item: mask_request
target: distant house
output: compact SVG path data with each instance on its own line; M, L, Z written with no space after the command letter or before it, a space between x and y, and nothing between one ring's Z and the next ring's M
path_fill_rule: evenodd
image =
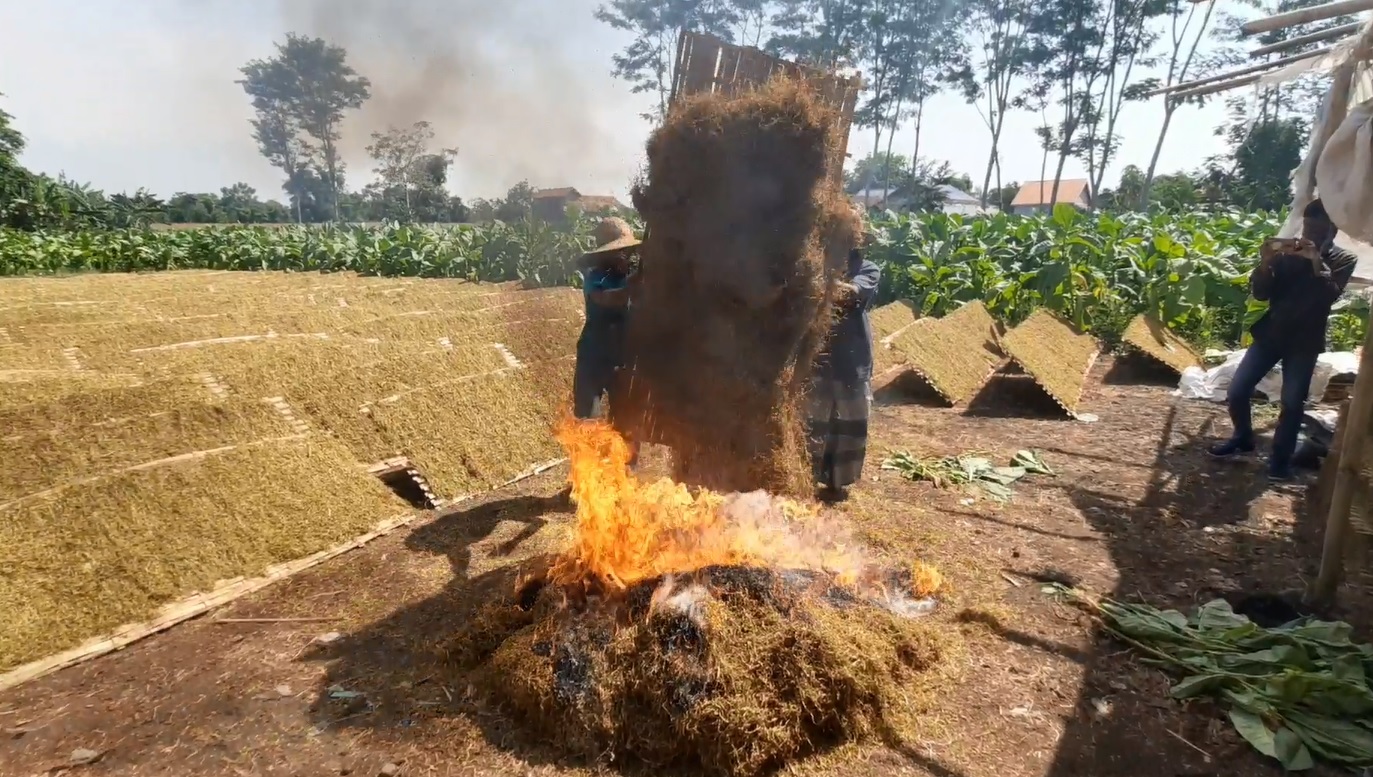
M614 196L583 195L573 187L563 187L535 191L532 196L532 214L535 218L551 223L559 223L565 220L568 208L575 205L584 213L600 213L613 212L626 208Z
M894 189L885 190L881 187L868 187L857 191L850 195L854 202L870 210L889 210L901 211L910 201L910 197Z
M909 194L896 189L886 193L879 187L870 187L858 191L850 195L854 202L872 210L888 210L901 211L910 207L914 199ZM945 184L937 186L944 197L942 208L944 213L968 215L979 215L996 209L994 207L982 208L978 198L954 186Z
M1022 215L1049 211L1049 204L1053 195L1054 181L1031 181L1021 186L1011 205L1011 212ZM1082 210L1089 210L1092 206L1092 198L1089 181L1085 179L1060 179L1055 202L1070 204Z
M947 184L937 186L945 198L942 207L943 212L947 214L957 214L969 216L979 215L997 210L995 206L990 205L986 208L983 208L978 198L954 186Z

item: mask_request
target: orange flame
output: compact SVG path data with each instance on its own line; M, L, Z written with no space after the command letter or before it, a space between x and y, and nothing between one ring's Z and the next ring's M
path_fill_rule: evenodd
M828 572L841 584L858 585L870 566L864 549L849 540L840 525L823 520L810 505L761 493L725 495L704 489L693 490L667 477L644 483L627 468L632 455L630 444L607 421L563 419L554 433L569 455L571 494L578 515L571 547L550 568L548 578L551 583L569 585L595 580L619 591L644 580L714 565L751 565ZM916 565L913 590L927 596L940 586L939 574L931 567Z

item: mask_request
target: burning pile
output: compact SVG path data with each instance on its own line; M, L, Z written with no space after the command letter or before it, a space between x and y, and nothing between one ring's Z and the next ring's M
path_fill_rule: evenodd
M647 142L648 177L633 193L634 204L648 226L641 250L642 278L627 331L627 357L633 376L611 401L614 423L622 431L665 444L674 451L678 480L728 493L765 489L773 493L808 494L813 486L799 407L811 364L830 326L830 277L840 271L861 225L844 197L826 183L840 138L841 117L802 82L779 79L757 90L738 95L702 94L677 105Z
M898 572L876 565L840 528L801 504L760 492L726 495L692 489L668 479L642 483L626 470L630 452L623 438L606 423L568 421L557 432L569 455L577 521L573 544L506 601L489 605L451 645L452 656L470 678L546 740L591 759L632 757L657 765L679 764L717 774L756 774L836 743L891 731L923 674L939 661L941 644L933 630L914 617L929 611L940 575L922 564Z

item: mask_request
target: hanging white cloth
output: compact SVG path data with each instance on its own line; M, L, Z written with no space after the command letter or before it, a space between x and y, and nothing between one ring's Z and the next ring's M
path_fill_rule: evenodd
M1368 100L1352 108L1332 134L1322 150L1316 170L1317 189L1327 212L1341 231L1366 243L1373 242L1373 100Z

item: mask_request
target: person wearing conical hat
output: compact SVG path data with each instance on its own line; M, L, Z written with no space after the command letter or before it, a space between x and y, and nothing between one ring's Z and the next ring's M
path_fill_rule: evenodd
M625 324L630 301L630 286L636 279L632 270L631 261L640 243L625 219L613 217L601 220L592 231L597 246L582 256L580 262L585 302L585 321L577 346L573 388L574 414L579 420L599 417L603 411L603 400L623 362Z

